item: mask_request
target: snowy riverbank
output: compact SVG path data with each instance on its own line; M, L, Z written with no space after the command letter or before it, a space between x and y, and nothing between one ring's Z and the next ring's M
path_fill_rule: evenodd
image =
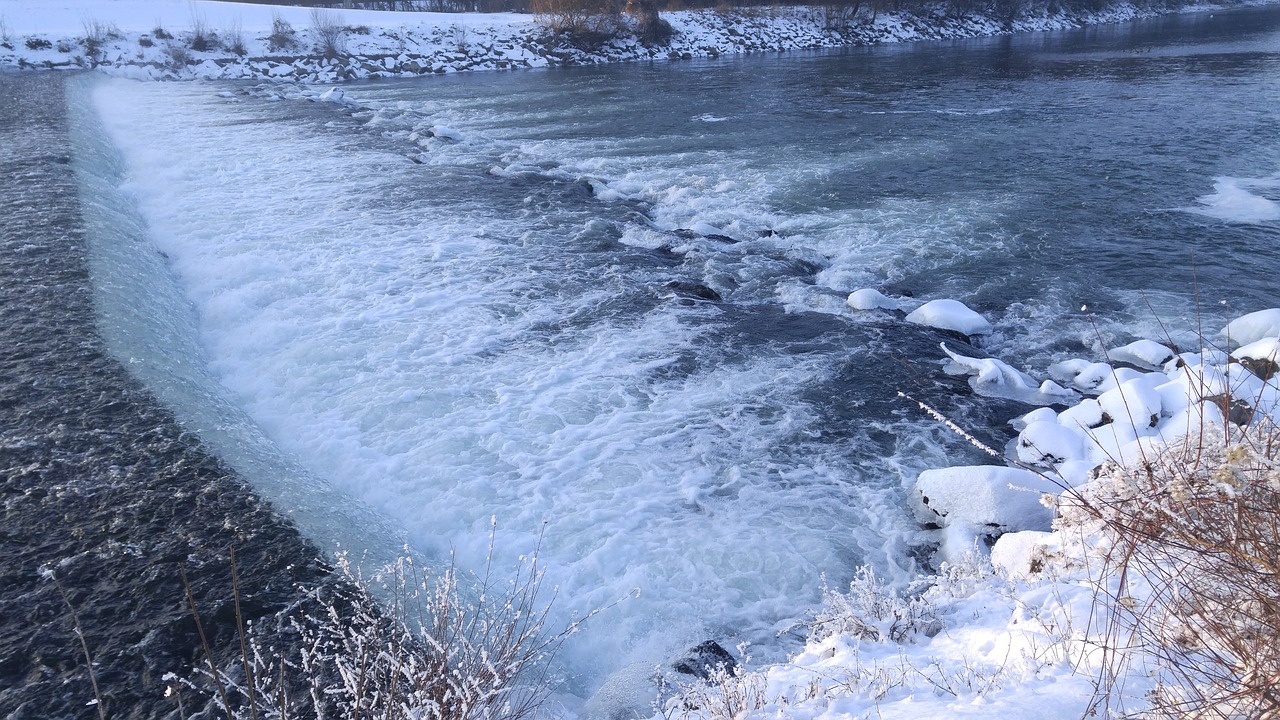
M253 79L321 83L380 77L403 77L473 70L513 69L640 60L688 59L751 52L776 52L935 39L956 39L1126 21L1159 13L1124 2L1094 13L1063 13L1020 18L1008 24L981 15L960 19L942 14L881 13L873 19L865 14L851 21L836 23L819 8L748 9L725 12L706 10L662 13L676 33L668 43L646 47L632 35L623 35L587 51L557 40L532 15L417 13L344 10L312 14L309 9L205 0L114 0L60 0L48 3L0 2L0 66L70 69L91 67L112 75L144 79Z
M1068 720L1098 714L1108 718L1151 709L1213 707L1225 717L1255 717L1274 702L1256 694L1273 681L1250 680L1249 666L1272 667L1274 651L1245 658L1229 644L1257 627L1270 638L1273 626L1258 618L1251 604L1275 590L1252 586L1251 573L1273 578L1265 560L1238 565L1223 561L1240 542L1271 558L1276 536L1251 545L1254 527L1272 525L1280 482L1274 450L1280 398L1274 379L1280 347L1280 308L1240 316L1209 337L1177 336L1176 343L1198 351L1175 352L1174 338L1144 339L1106 350L1104 361L1073 359L1053 364L1042 382L994 358L973 359L952 352L948 373L966 375L978 395L1019 399L1044 406L1010 422L1020 433L1004 452L984 447L997 464L928 470L920 474L914 493L921 519L938 527L940 570L905 589L890 586L865 569L847 588L824 589L824 606L811 617L809 643L788 662L760 669L713 672L711 684L688 686L654 720L693 705L682 717L711 718L1028 718ZM906 321L969 332L990 332L987 322L957 301L934 301L918 309L910 298L889 298L867 288L849 296L856 313L911 312Z

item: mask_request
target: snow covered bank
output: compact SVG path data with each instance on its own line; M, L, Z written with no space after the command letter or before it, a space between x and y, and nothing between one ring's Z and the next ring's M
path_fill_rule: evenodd
M422 13L347 10L312 13L310 9L205 0L58 0L52 3L18 0L0 4L0 66L47 68L93 68L114 75L146 79L254 79L322 83L374 77L400 77L474 70L510 69L637 60L686 59L749 52L775 52L921 40L978 37L1012 32L1050 30L1129 20L1157 13L1124 2L1094 13L1062 13L1023 18L1007 24L990 17L954 18L942 14L883 13L833 25L828 13L816 8L783 8L767 10L665 12L663 16L677 32L667 44L647 47L632 35L621 36L592 49L582 49L556 39L530 15Z
M791 662L754 671L721 671L707 684L688 685L666 704L662 717L912 718L927 717L1076 718L1089 715L1118 716L1150 709L1182 716L1209 707L1222 717L1261 717L1274 710L1275 634L1274 603L1280 475L1274 449L1280 422L1276 383L1280 309L1253 312L1230 322L1216 337L1223 345L1179 352L1164 343L1143 339L1106 351L1103 363L1074 358L1049 367L1049 375L1077 393L1060 412L1045 406L1013 421L1020 437L1005 451L1011 467L990 465L925 471L915 486L925 514L940 526L941 571L904 590L888 587L866 571L843 590L826 590L824 607L812 617L810 642ZM879 312L887 304L860 290L849 301L860 312ZM976 393L1009 397L997 384L974 383ZM1007 531L987 554L976 537Z

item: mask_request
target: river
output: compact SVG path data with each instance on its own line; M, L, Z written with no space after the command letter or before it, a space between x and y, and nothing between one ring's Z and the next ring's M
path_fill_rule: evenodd
M906 390L997 445L1012 435L1005 422L1025 407L977 396L942 371L940 341L963 346L952 334L845 307L845 296L862 286L963 301L995 325L971 347L1040 376L1051 361L1088 357L1141 336L1192 343L1191 330L1277 303L1280 222L1280 7L1182 15L1067 32L713 60L461 75L347 85L341 102L323 102L290 86L82 79L71 94L81 152L101 153L79 173L89 212L91 260L99 329L112 353L219 456L326 550L351 549L378 562L409 549L430 560L483 569L494 522L496 567L509 568L538 546L560 623L625 597L570 640L561 659L567 697L589 697L608 677L639 677L696 641L753 642L757 660L782 657L786 631L819 597L822 578L839 587L863 563L902 583L926 565L933 537L913 517L907 491L920 469L981 460L974 450L895 397Z

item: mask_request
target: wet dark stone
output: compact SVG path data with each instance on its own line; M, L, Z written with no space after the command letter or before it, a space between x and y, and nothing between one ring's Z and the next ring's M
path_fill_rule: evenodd
M109 354L96 333L74 169L64 159L69 156L63 73L0 73L0 179L0 402L0 625L0 718L97 718L89 675L68 605L73 607L93 660L107 715L113 718L176 717L177 706L163 697L165 672L187 673L199 657L199 642L178 570L184 566L216 658L222 663L238 656L232 608L230 549L234 546L246 619L260 619L297 605L304 589L322 583L329 574L317 551L192 436Z
M704 680L709 678L714 671L722 669L731 671L739 665L736 659L718 643L712 640L708 640L691 648L679 659L672 664L672 669L679 673L693 676Z
M702 284L684 281L671 281L664 286L678 295L693 298L718 302L722 300L721 296L714 289Z

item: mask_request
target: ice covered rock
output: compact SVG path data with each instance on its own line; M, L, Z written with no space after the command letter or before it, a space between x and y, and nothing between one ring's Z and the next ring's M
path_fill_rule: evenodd
M344 89L337 87L333 87L320 94L317 99L322 102L328 102L338 104L346 104Z
M905 319L909 322L958 332L969 336L990 333L993 326L984 318L957 300L940 299L928 302L909 313Z
M463 134L457 130L447 126L438 124L432 126L430 130L432 136L438 139L450 142L461 142L463 139Z
M1175 356L1175 352L1163 344L1147 339L1141 339L1110 351L1109 356L1111 361L1126 363L1152 370L1160 369Z
M1050 381L1038 384L1034 379L1000 360L992 358L973 358L956 353L942 343L941 348L951 358L953 365L945 370L950 373L971 375L969 382L974 391L983 396L1006 398L1037 405L1064 404L1072 402L1078 396L1073 392L1065 389Z
M1224 337L1229 339L1231 343L1238 345L1247 345L1268 337L1280 337L1280 307L1253 312L1231 321L1220 333Z
M901 304L899 300L887 297L876 289L864 288L855 291L849 295L846 304L856 310L874 310L878 309L893 310L901 310Z

